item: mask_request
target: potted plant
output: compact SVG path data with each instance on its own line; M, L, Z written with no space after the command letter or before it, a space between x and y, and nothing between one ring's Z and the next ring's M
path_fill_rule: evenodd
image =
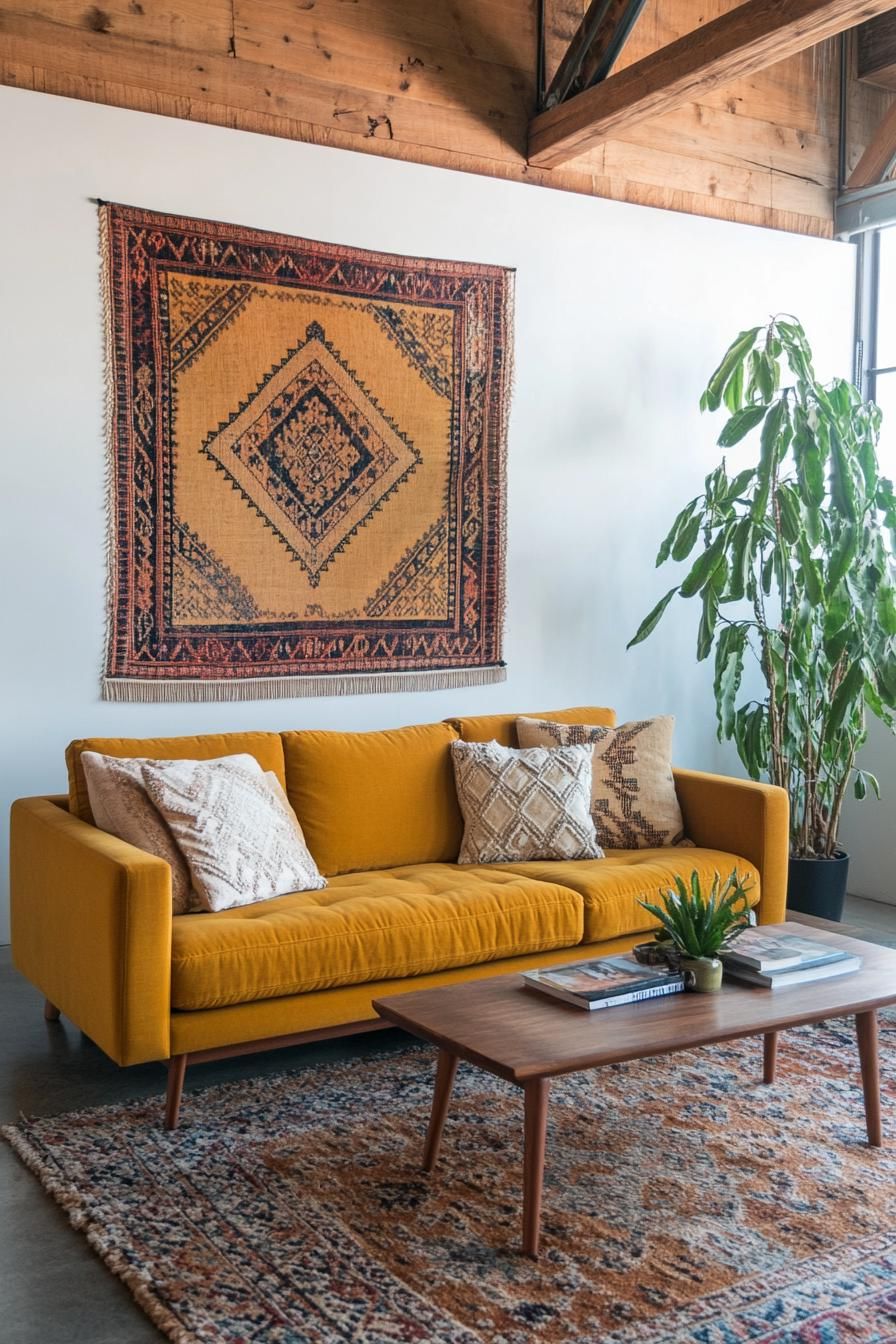
M640 904L660 921L661 927L656 936L666 949L674 949L686 979L686 986L701 992L713 992L721 987L723 966L718 954L727 948L742 931L752 925L753 919L747 899L748 888L734 870L723 883L716 872L708 897L703 895L699 873L693 870L689 886L679 874L674 877L675 889L660 890L661 906L642 900Z
M894 730L896 701L896 500L891 482L880 475L877 451L881 411L843 378L824 385L817 380L806 335L797 319L778 317L740 334L727 351L701 398L702 411L728 410L718 446L730 451L750 434L758 436L758 460L730 476L725 459L706 477L704 493L684 506L660 548L656 563L683 561L699 550L683 580L670 589L645 619L628 647L649 637L676 594L702 603L696 657L706 660L715 649L714 685L719 740L733 739L745 768L754 780L764 776L787 790L791 803L791 853L788 905L839 920L845 895L848 858L837 846L841 812L850 781L859 800L871 789L879 798L878 780L854 763L866 737L866 709ZM746 660L755 660L765 684L764 696L738 701Z

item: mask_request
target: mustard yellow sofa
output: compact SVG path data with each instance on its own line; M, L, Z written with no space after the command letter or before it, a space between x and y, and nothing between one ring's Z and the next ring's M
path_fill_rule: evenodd
M515 745L515 715L492 715L371 733L255 732L152 739L84 739L68 748L69 796L24 798L13 805L11 836L12 943L15 966L46 996L48 1017L63 1013L121 1066L155 1060L168 1062L167 1124L175 1126L187 1063L381 1026L370 1004L377 996L626 949L654 925L637 898L654 893L676 873L730 871L735 865L752 878L760 922L783 919L788 855L788 805L785 791L765 785L689 771L674 773L687 833L696 847L610 852L604 860L464 866L455 864L462 832L448 745L458 738ZM204 758L246 751L281 779L328 887L221 912L172 916L169 865L94 827L80 757L84 749L120 756ZM613 710L591 706L535 714L563 722L614 723Z

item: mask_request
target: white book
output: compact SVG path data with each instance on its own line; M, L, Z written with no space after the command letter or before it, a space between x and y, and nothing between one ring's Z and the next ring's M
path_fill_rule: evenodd
M588 1000L579 995L539 980L530 979L524 975L526 987L590 1011L628 1004L644 1000L682 992L684 987L682 980L652 986L647 988L602 998Z

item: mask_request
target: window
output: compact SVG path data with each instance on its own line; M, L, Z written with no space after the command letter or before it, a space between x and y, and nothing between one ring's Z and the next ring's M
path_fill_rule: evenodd
M858 336L861 341L864 394L878 403L883 411L880 452L883 468L890 475L896 474L896 225L870 231L861 237L859 249L859 267L860 271Z
M883 412L880 452L882 461L888 472L896 471L896 225L873 233L872 283L876 286L872 311L873 321L866 373L866 395L877 401Z

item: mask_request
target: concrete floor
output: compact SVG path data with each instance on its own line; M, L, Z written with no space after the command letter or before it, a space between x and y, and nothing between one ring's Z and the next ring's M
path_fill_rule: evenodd
M5 1143L0 1143L0 1338L4 1344L133 1344L161 1339L159 1332L133 1303L127 1290L107 1271L31 1174L24 1168ZM120 1070L69 1023L45 1024L42 1015L42 998L12 969L9 948L0 948L0 1124L16 1120L20 1114L39 1116L159 1094L164 1089L165 1071L156 1064ZM319 1061L399 1048L404 1038L396 1031L254 1056L196 1067L186 1084L200 1087L313 1064ZM896 947L896 907L850 897L844 918L854 936Z

